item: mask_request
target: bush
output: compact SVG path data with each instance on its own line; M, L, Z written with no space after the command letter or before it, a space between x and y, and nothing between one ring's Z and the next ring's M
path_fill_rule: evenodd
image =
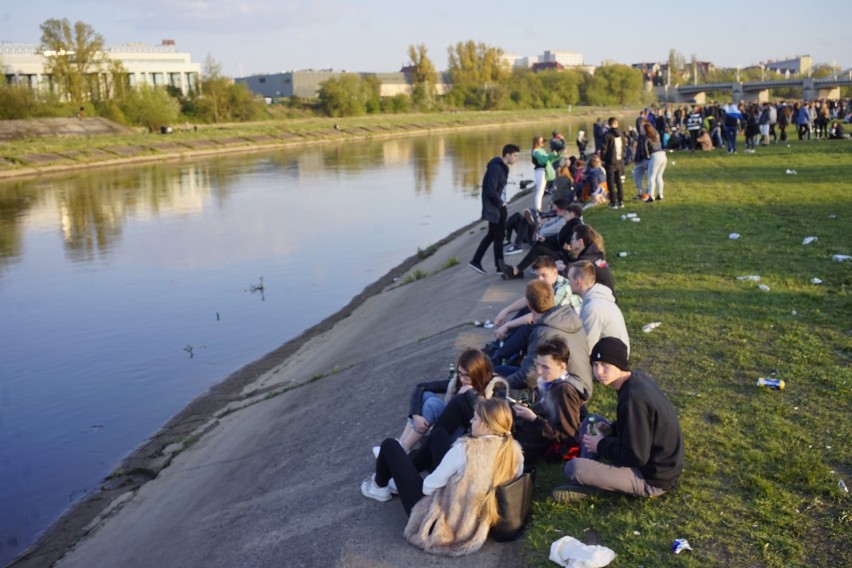
M131 90L119 104L120 109L131 123L135 125L145 126L149 131L153 132L161 126L172 124L177 120L180 110L180 106L177 100L168 95L165 89L144 85L135 90Z
M38 115L39 107L40 106L34 95L33 91L29 87L22 85L7 85L4 80L0 86L0 119L5 120L30 118Z

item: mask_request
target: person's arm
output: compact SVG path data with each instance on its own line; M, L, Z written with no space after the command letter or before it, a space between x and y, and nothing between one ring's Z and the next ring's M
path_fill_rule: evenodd
M462 444L455 443L445 455L434 471L423 480L422 491L424 495L430 495L447 484L452 475L463 470L466 464L466 456Z
M495 325L500 326L504 324L510 314L527 307L526 298L522 296L522 297L502 309L496 316L494 321Z
M634 404L628 403L618 406L618 421L617 428L613 428L614 434L603 438L598 444L598 454L615 465L621 467L641 467L647 464L650 458L653 435L652 427L653 421L648 404Z

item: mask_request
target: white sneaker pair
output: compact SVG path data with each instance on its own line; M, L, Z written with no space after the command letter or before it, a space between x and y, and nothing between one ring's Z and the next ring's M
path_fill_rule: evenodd
M385 502L391 500L393 495L398 493L396 485L393 478L390 479L386 487L381 487L377 486L374 480L374 474L372 474L361 483L361 491L364 496L381 502Z

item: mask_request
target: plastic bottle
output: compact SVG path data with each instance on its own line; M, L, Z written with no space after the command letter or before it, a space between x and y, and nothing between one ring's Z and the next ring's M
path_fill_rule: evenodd
M593 416L589 416L587 420L587 433L591 436L597 435L596 422L596 418Z
M452 381L455 375L455 367L453 363L450 363L448 369L448 379Z
M768 388L776 390L782 390L785 388L785 384L783 380L778 379L766 378L757 378L757 387L763 387Z

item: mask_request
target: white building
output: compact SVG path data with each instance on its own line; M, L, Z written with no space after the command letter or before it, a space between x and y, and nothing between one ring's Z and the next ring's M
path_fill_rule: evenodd
M583 67L583 58L581 54L571 51L554 51L546 50L540 60L541 62L554 63L558 63L564 67Z
M162 45L150 46L139 43L134 43L117 46L109 46L104 49L104 58L120 61L126 70L128 83L132 87L145 84L155 86L171 86L179 89L185 94L197 89L201 68L200 63L192 63L190 53L178 52L172 40L163 40ZM46 56L34 45L10 44L0 43L0 67L7 83L25 84L35 89L47 91L52 87L51 75L46 70ZM98 69L91 72L103 75L109 72L105 69Z

